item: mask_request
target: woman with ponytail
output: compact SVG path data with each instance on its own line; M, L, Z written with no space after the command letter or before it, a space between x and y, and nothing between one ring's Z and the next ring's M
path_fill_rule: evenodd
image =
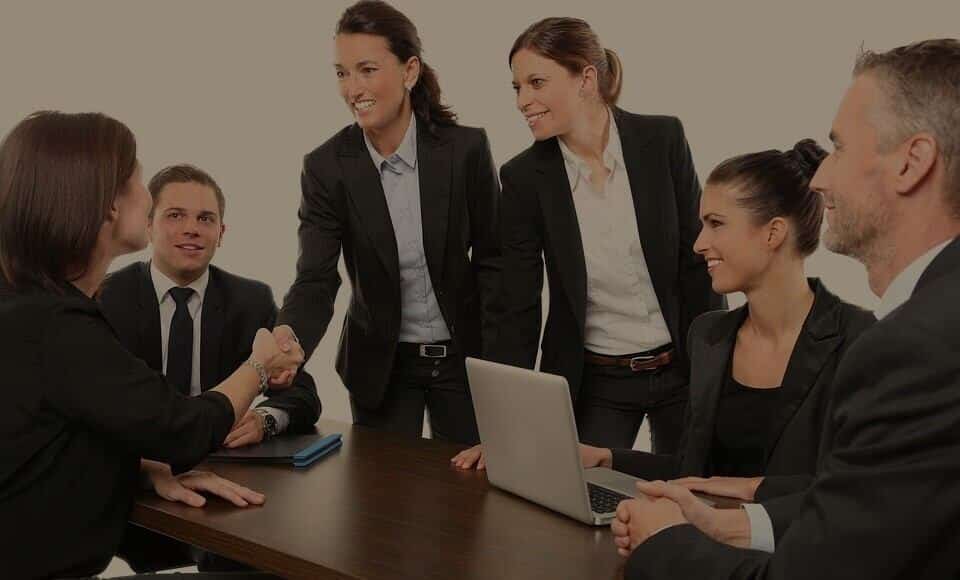
M624 74L617 54L603 48L588 22L573 18L547 18L531 25L515 41L508 58L519 108L536 142L501 168L503 189L501 219L504 284L497 305L503 309L496 348L487 354L496 361L533 368L541 335L541 299L545 261L550 290L549 311L542 337L540 370L565 377L569 385L581 441L608 447L631 447L645 417L649 418L654 449L668 454L676 450L681 432L689 370L684 344L689 323L702 312L725 307L724 299L711 290L705 262L691 248L700 228L697 216L700 186L680 121L673 117L637 115L616 107ZM454 457L455 465L484 467L479 447Z
M773 539L761 532L768 527L747 522L769 516L774 537L780 538L817 469L818 451L837 364L856 338L875 321L872 314L837 298L818 279L805 277L805 260L817 249L823 213L822 197L810 189L810 182L826 153L812 140L803 140L787 151L771 150L734 157L720 164L708 178L699 208L703 227L694 248L707 262L714 292L725 294L743 292L747 304L729 312L711 312L698 317L690 327L688 346L691 358L690 398L680 450L673 456L581 446L583 465L610 467L648 480L684 478L677 482L690 489L757 503L746 510L718 510L715 518L741 521L741 526L716 521L723 534L703 530L719 541L756 549L771 549ZM745 534L722 535L745 529Z
M347 8L336 26L334 66L341 95L355 121L305 157L301 180L300 251L295 282L286 297L275 333L282 343L298 339L309 357L323 336L331 319L339 284L338 261L342 251L353 291L342 331L336 368L349 391L354 423L420 437L425 407L429 410L433 437L471 445L479 440L464 368L464 356L478 356L488 339L492 285L499 281L499 252L496 217L499 188L485 131L456 125L456 115L443 102L436 74L424 60L416 27L405 15L384 2L363 0Z

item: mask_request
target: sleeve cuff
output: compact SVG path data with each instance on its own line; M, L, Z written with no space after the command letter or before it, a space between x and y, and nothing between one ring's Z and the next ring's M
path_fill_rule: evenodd
M759 504L748 504L742 504L742 508L746 511L750 524L750 548L754 550L758 550L770 553L774 552L775 546L775 540L772 522L767 512L763 506Z

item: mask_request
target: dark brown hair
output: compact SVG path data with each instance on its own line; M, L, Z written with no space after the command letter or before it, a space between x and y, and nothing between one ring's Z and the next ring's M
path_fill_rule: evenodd
M385 38L391 52L403 63L415 56L420 60L420 73L418 81L411 91L411 99L412 107L419 120L423 121L431 133L439 125L456 125L458 116L441 100L441 91L436 73L422 58L422 45L415 25L404 14L385 2L377 0L361 0L345 10L337 25L336 34L369 34Z
M956 39L933 39L914 43L884 52L862 51L854 67L854 76L872 72L880 82L895 120L890 128L878 128L884 146L888 148L900 143L912 134L922 131L930 132L936 139L947 172L947 195L956 216L960 218L960 128L960 42Z
M737 199L738 205L752 211L758 223L764 224L775 217L785 218L795 225L795 245L800 255L806 257L813 253L818 247L823 214L823 202L821 196L810 189L810 182L827 153L812 139L804 139L788 151L770 150L738 156L724 161L712 171L707 180L710 184L733 186L745 191L746 195Z
M171 183L194 183L210 187L214 192L217 200L221 221L225 212L225 197L220 187L210 174L197 167L189 164L178 164L163 168L150 179L148 187L153 200L153 206L150 214L152 219L154 208L158 205L160 193L164 187Z
M515 40L508 57L508 64L512 64L512 59L517 52L523 49L527 49L556 62L572 74L579 74L588 66L593 66L597 70L599 93L604 102L609 105L616 105L622 86L622 66L618 56L614 51L602 47L597 36L588 23L582 19L563 17L551 17L539 21L531 25Z
M124 124L100 113L69 114L44 110L31 115L16 125L0 144L0 266L7 281L17 290L38 289L61 292L63 283L80 278L85 273L97 243L99 232L117 197L123 193L136 168L136 144L134 136Z

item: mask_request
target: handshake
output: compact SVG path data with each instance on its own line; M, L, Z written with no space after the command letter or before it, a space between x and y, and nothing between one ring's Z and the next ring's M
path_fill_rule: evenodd
M263 365L270 377L270 387L276 389L282 389L291 386L294 378L306 358L298 339L289 325L280 325L271 332L262 328L255 335L252 350L252 357Z

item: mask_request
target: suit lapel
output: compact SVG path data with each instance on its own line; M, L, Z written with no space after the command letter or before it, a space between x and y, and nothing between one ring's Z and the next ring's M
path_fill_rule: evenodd
M840 301L816 280L814 303L798 337L786 369L779 397L779 407L775 415L771 418L769 443L765 452L765 461L768 462L783 432L817 381L822 370L829 358L842 343L839 319Z
M545 228L554 252L557 267L562 283L571 302L572 309L577 319L580 332L584 330L587 293L587 277L584 252L579 224L564 161L556 138L536 144L538 148L539 197L543 210Z
M745 306L722 315L706 333L705 339L699 344L692 344L691 361L691 379L689 395L691 410L690 425L699 426L697 430L688 435L687 451L683 459L684 470L696 473L706 473L713 441L718 405L735 344L737 333L747 314Z
M644 133L632 122L622 110L614 108L614 117L620 137L622 151L632 195L638 229L638 233L647 267L650 273L655 292L661 305L670 304L667 294L668 283L676 273L670 271L670 264L677 262L670 249L676 244L672 244L665 238L662 222L663 210L661 206L663 196L659 190L666 186L659 177L663 172L663 167L644 156L644 150L650 142L652 135Z
M449 216L450 196L452 172L452 155L451 148L445 145L444 141L432 135L426 130L425 123L417 123L417 166L420 190L422 228L424 249L431 278L436 286L442 280Z
M218 373L220 366L220 359L221 345L225 322L225 306L226 302L220 277L215 268L211 266L209 279L203 300L201 315L200 370L201 391L205 391L218 384Z
M364 142L361 129L355 124L347 134L345 141L339 152L343 166L344 178L348 188L348 195L356 209L358 217L371 239L374 248L392 280L399 286L400 281L398 252L395 233L390 216L378 170L374 165Z
M157 297L150 270L150 262L142 262L140 266L138 292L138 307L140 311L138 318L139 322L138 335L139 352L135 353L145 361L149 367L163 373L161 322Z

